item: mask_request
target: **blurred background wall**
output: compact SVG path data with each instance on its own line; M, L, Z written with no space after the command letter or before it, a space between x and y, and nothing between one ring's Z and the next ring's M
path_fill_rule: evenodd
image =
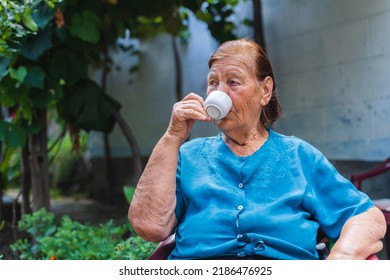
M264 23L267 48L275 70L281 99L286 114L278 123L277 128L284 133L297 135L306 139L322 150L330 158L340 160L382 160L390 155L390 35L390 1L316 0L282 0L276 1L264 0Z

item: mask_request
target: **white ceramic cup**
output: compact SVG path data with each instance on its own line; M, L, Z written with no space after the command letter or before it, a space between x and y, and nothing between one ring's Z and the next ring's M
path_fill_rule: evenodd
M211 92L210 93L207 97L205 101L205 109L208 115L213 119L218 120L222 119L228 114L231 109L232 105L232 101L228 94L224 93L226 92L216 90Z

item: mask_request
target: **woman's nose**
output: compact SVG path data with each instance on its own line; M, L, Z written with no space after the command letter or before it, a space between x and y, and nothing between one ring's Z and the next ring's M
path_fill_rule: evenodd
M226 83L224 83L220 82L217 87L216 90L222 91L226 93L228 92L229 88Z

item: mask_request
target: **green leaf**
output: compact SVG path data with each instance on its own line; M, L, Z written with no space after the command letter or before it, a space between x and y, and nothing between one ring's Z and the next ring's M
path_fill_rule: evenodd
M27 41L23 43L20 49L20 54L25 57L31 60L37 60L42 53L48 49L52 47L51 37L52 31L51 29L46 29L39 32L38 33L38 34L34 36L30 36Z
M207 23L208 22L212 20L212 15L208 13L201 10L197 10L199 11L196 11L195 16L200 20Z
M126 199L130 205L135 192L135 188L133 187L128 186L124 186L123 189Z
M27 88L22 84L18 81L14 79L9 76L7 76L1 81L0 86L0 104L7 107L11 107L15 105L17 103L21 103L24 99L25 101L28 93L28 88Z
M71 35L70 34L69 30L67 28L63 27L59 28L58 27L55 31L55 34L57 38L60 42L66 42L66 40L68 40Z
M25 26L29 29L34 32L38 31L38 26L34 20L31 16L30 14L23 14L22 17L22 21Z
M64 98L59 104L59 112L60 110L62 116L67 120L71 122L75 122L77 119L85 103L85 98L84 94L75 94L73 90L69 92L65 93Z
M79 81L71 91L65 93L63 99L59 104L60 111L66 120L74 123L78 127L87 131L93 130L100 131L111 132L115 124L115 122L112 116L113 112L119 110L120 104L114 99L105 94L99 85L98 85L93 81L88 79L84 79Z
M31 105L28 101L26 96L25 98L20 101L18 111L17 109L18 115L19 115L30 123L32 121L33 117L33 108L32 110Z
M38 66L34 66L28 69L28 73L26 77L23 82L26 86L34 88L43 89L44 85L45 76L46 76L45 72Z
M225 0L225 1L227 5L236 6L239 2L239 0Z
M99 41L100 37L100 30L102 23L99 17L94 13L90 11L86 10L82 14L76 13L72 16L70 26L70 30L72 35L81 39L84 41L95 44Z
M36 8L35 10L31 15L33 19L36 23L39 28L45 28L52 19L54 18L55 14L55 10L46 3L45 2L41 2Z
M51 95L46 91L33 88L33 89L30 90L30 93L28 97L32 105L35 107L43 109L43 108L48 107L48 105L52 102L53 96Z
M9 138L5 141L8 146L12 148L24 147L25 144L26 146L27 139L27 135L26 130L24 130L21 126L17 125L15 125L7 132L9 132L8 137Z
M2 78L8 74L8 70L9 64L11 60L10 58L0 57L0 82Z
M42 123L38 121L33 121L30 125L26 125L25 128L28 135L34 135L38 133L42 128Z
M38 244L34 244L36 245L32 245L31 248L31 252L34 256L35 255L40 251L40 245Z
M48 93L51 95L53 100L57 100L57 101L63 98L63 80L57 80L50 77L49 76L46 82L46 88L48 89Z
M246 26L253 27L254 25L253 20L249 19L244 19L242 22L242 24Z
M5 142L5 143L8 147L13 148L23 147L26 143L27 138L27 134L25 130L20 126L16 124L8 123L4 122L0 122L0 139Z
M3 154L3 160L0 165L0 183L6 181L4 177L4 176L8 171L10 169L10 165L9 164L15 154L15 149L12 149L8 147L6 147L5 151ZM1 137L1 134L4 128L2 128L2 124L0 121L0 140L3 141Z
M57 226L55 225L52 226L46 230L46 233L45 231L44 236L49 236L53 235L56 231L57 230Z
M9 123L8 123L1 121L0 122L0 141L4 142L6 138L8 129Z
M27 71L26 67L22 66L21 66L16 70L12 68L10 70L10 74L11 78L12 78L22 83L27 75Z
M78 52L67 49L61 49L53 54L50 64L50 73L55 79L64 81L67 85L71 86L80 79L87 76L88 68L88 64L83 54Z
M11 107L15 105L15 100L13 95L8 93L12 92L12 88L14 88L14 81L12 80L8 77L6 77L0 84L0 104L2 104L2 106L9 107Z

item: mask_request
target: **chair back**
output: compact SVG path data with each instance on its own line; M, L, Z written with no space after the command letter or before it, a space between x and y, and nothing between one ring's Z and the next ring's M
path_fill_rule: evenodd
M390 171L390 158L389 158L384 161L370 169L359 172L356 173L351 175L351 181L355 186L358 190L362 190L362 182L367 179L370 178L374 177L388 171Z

